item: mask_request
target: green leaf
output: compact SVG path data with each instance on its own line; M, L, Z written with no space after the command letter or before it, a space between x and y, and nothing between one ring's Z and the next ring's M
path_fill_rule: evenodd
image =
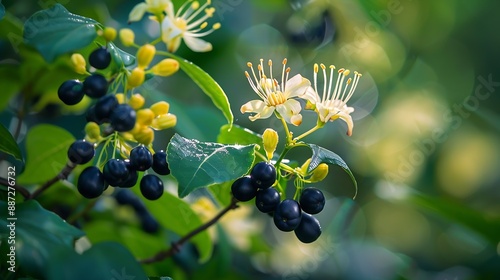
M113 242L103 242L94 245L82 254L63 252L58 251L54 253L47 269L47 275L46 279L58 280L71 279L77 280L98 279L128 279L143 280L148 278L143 269L132 254L121 244Z
M134 64L136 60L135 56L132 55L122 50L112 43L108 43L108 49L112 56L112 61L117 65L120 67L123 66L125 67L130 66Z
M250 168L255 157L254 151L255 145L249 145L245 146L237 145L226 145L217 143L203 142L187 139L175 134L172 138L167 148L167 159L172 174L177 180L179 184L178 191L180 197L184 197L194 190L203 187L218 183L222 183L236 179L247 173Z
M243 145L256 144L263 148L263 142L262 135L256 133L246 128L236 125L225 125L220 128L220 132L218 137L217 142L225 144L236 144Z
M139 188L131 188L144 202L147 208L150 212L164 228L168 229L182 237L194 229L202 225L202 222L196 213L193 211L188 203L169 193L165 192L158 200L152 201L145 199L140 192ZM190 242L196 246L200 255L200 261L203 262L209 260L212 254L212 241L207 231L202 231L191 239ZM157 244L158 249L162 247L161 244ZM169 245L164 249L167 249Z
M340 156L333 152L322 147L312 144L305 144L312 150L313 154L308 168L308 172L310 172L316 168L319 164L324 163L334 164L340 166L350 177L355 187L355 193L353 199L356 197L358 189L357 187L357 183L354 176L345 162Z
M167 55L175 59L179 62L181 69L201 88L206 95L210 97L215 106L220 109L230 125L232 125L234 118L231 110L229 101L225 93L218 83L207 73L199 67L191 62L180 57L174 55L170 53L164 53Z
M407 198L410 202L429 212L442 216L451 222L460 224L472 230L481 235L495 246L500 242L500 237L497 230L500 229L500 217L489 216L465 205L462 203L458 203L442 198L438 198L420 194L413 194Z
M18 182L22 184L31 184L40 183L48 180L58 174L66 164L67 160L67 149L76 139L67 131L54 125L42 124L34 127L29 131L26 137L26 143L27 155L25 171L18 178Z
M0 151L2 151L13 156L17 159L21 161L23 161L23 157L22 156L21 151L15 140L8 130L1 123L0 125L0 139L3 139L0 143Z
M33 46L42 54L46 61L51 62L59 55L80 49L88 45L94 41L97 36L96 28L98 24L95 20L71 13L60 4L56 4L51 8L39 11L32 15L25 23L23 36L27 43Z
M82 231L68 224L58 216L52 212L45 210L36 200L29 200L29 201L17 204L15 210L15 216L16 220L6 220L14 216L7 216L8 211L0 211L0 234L2 241L1 250L2 256L5 249L13 245L7 241L10 233L9 224L15 223L15 247L16 259L23 270L40 277L45 270L48 262L52 259L54 251L59 250L66 253L74 253L73 244L76 239L84 235ZM8 204L4 201L0 201L0 208L7 210Z
M0 111L2 111L6 108L10 101L13 96L20 91L23 86L20 77L20 66L13 64L2 64L0 67L0 83L2 86L2 94L0 94Z

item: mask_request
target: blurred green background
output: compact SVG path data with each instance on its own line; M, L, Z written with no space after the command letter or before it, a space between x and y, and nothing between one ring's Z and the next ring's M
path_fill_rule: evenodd
M227 93L237 124L261 134L268 126L283 133L279 122L274 119L251 121L238 110L242 104L256 98L244 76L247 60L255 63L261 58L280 61L286 56L294 74L299 73L312 80L313 63L331 64L358 71L364 75L349 105L355 107L353 136L347 138L344 123L335 122L305 139L334 151L344 158L357 178L359 187L358 197L352 201L354 190L349 178L340 168L331 167L327 180L313 185L324 190L328 200L326 208L318 217L325 231L319 241L309 245L300 244L293 235L278 232L265 214L249 213L248 223L257 223L257 231L228 225L225 234L249 240L232 241L234 246L226 251L231 257L216 254L211 262L202 266L188 261L190 256L179 256L168 268L176 266L184 272L171 272L180 279L201 276L200 272L222 271L225 278L240 277L273 279L500 279L500 67L499 2L491 0L466 1L396 0L353 1L343 0L215 0L211 3L217 9L213 21L221 22L222 28L205 38L213 44L214 50L207 53L193 53L182 44L177 54L197 64L211 75ZM224 119L207 98L183 73L170 78L152 80L143 92L152 99L166 99L172 103L172 111L180 118L176 131L184 136L214 142ZM93 18L109 26L125 28L130 9L140 1L89 1L59 0L71 12ZM40 114L27 119L27 123L50 122L63 126L81 138L84 119L75 113L60 118L58 106L50 105ZM51 1L2 1L8 12L22 21ZM157 35L158 29L147 20L129 25L136 33L136 42L145 42ZM17 55L4 34L0 47L0 60L16 59ZM311 112L303 112L304 122L295 132L301 133L314 125L316 116ZM159 135L155 145L164 146L175 130ZM0 115L2 123L9 127L12 113L7 107ZM305 151L290 155L303 159L310 155ZM217 261L217 268L209 267Z

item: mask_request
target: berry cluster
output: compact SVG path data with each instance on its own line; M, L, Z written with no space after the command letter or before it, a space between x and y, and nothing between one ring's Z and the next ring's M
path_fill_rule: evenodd
M83 98L86 95L91 98L99 98L105 96L108 90L108 81L104 76L98 73L93 73L82 82L78 80L68 80L62 83L58 90L58 96L61 101L67 105L77 105ZM89 57L89 64L96 69L105 69L111 64L111 55L107 49L103 47L100 47L92 52Z
M265 162L259 162L251 170L250 175L239 178L232 184L231 189L233 196L240 201L248 201L255 198L255 203L258 210L264 213L268 213L273 216L275 226L280 230L287 232L294 231L296 236L301 242L310 243L316 240L321 234L321 227L319 221L311 214L316 214L322 211L325 203L325 198L323 194L319 189L313 188L306 188L302 191L299 201L288 199L281 200L281 196L277 189L271 186L276 182L276 169L272 164Z
M129 159L109 159L105 164L102 171L96 166L89 166L83 170L78 179L77 188L81 195L89 199L98 197L106 190L109 185L122 188L130 188L136 185L139 177L137 172L142 172L152 168L158 175L168 175L170 172L166 158L166 153L162 150L155 152L154 155L143 145L139 145L131 150ZM77 140L68 148L68 158L74 164L83 164L87 163L94 157L95 153L94 145L83 140ZM146 199L155 200L161 197L164 190L162 180L157 176L153 174L148 174L143 176L140 182L140 189L142 194Z

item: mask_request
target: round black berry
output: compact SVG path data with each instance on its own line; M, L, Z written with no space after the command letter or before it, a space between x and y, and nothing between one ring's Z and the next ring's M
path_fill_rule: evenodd
M77 184L77 188L80 194L86 198L90 199L95 198L99 196L104 192L105 188L105 183L102 172L95 166L89 166L81 172L80 176L79 176Z
M109 159L104 166L103 171L103 175L105 180L112 186L118 186L124 182L129 178L129 170L128 170L126 162L124 160L116 159Z
M108 67L111 61L111 55L109 51L104 47L99 47L101 48L96 49L90 54L89 59L89 64L95 68L98 69L104 69Z
M94 146L92 143L86 142L82 140L77 140L71 144L67 152L68 158L72 163L79 164L84 164L88 162L94 157L95 151Z
M253 168L250 174L250 176L253 180L254 184L260 188L267 188L273 185L276 179L276 171L275 167L271 164L267 162L258 162Z
M123 132L128 131L134 128L136 120L136 113L134 109L127 104L118 104L113 111L110 118L111 120L111 125L115 130L119 132Z
M136 185L138 178L138 174L136 170L132 167L130 161L128 160L124 160L126 166L128 170L128 174L126 179L118 185L118 187L125 188L130 188Z
M302 210L307 213L312 214L316 214L322 211L324 207L325 203L325 198L323 194L319 189L314 188L309 188L303 189L299 202Z
M103 96L107 93L108 87L108 82L104 76L103 76L99 74L95 73L85 79L83 83L83 90L86 95L92 98L99 98Z
M279 204L280 202L280 195L278 191L274 188L268 188L266 189L262 189L257 192L255 203L256 203L256 207L262 212L264 213L268 213L274 211Z
M295 234L300 241L304 243L310 243L318 239L321 234L321 227L319 222L316 218L311 215L304 213L302 216L300 223L296 229L294 230Z
M157 220L148 212L144 212L139 214L139 218L141 222L141 226L144 231L148 233L155 233L159 230L160 226Z
M150 168L153 164L153 157L151 153L145 146L141 145L132 149L130 153L130 163L132 168L139 171L144 171Z
M94 110L95 118L97 123L109 122L110 116L113 111L118 105L118 101L115 96L116 95L110 94L102 97L97 101L93 109Z
M301 220L302 212L299 205L297 201L289 199L285 199L278 205L274 213L274 222L277 228L281 230L287 232L292 231L297 228Z
M153 162L152 167L155 172L160 175L169 175L170 171L169 166L166 159L167 156L165 151L161 150L160 151L156 151L153 155Z
M82 100L84 96L83 85L80 81L76 80L70 80L63 82L59 88L58 89L58 96L61 101L67 105L73 105L77 104Z
M163 183L160 178L155 175L151 174L149 174L144 176L141 180L140 185L140 189L142 194L146 199L150 200L154 200L159 199L162 195L164 191Z
M103 122L102 120L98 120L97 116L96 115L95 109L95 105L91 105L87 110L86 115L86 121L89 122L94 122L98 124L102 124Z
M257 188L253 183L250 177L249 176L245 176L240 178L233 182L231 189L233 195L237 200L242 201L248 201L255 197L257 192Z

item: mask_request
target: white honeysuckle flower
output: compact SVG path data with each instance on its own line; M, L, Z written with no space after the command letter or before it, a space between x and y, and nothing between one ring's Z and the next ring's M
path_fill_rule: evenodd
M152 14L157 15L163 13L167 8L167 7L172 5L170 0L145 0L145 2L137 4L131 11L129 15L129 18L128 23L133 22L141 20L145 13L148 12Z
M266 77L262 58L258 67L258 78L250 62L246 64L252 71L253 81L250 74L245 70L245 74L252 88L262 100L253 100L248 102L241 106L241 113L256 113L248 118L252 121L259 119L265 119L271 116L275 109L285 121L296 126L300 125L302 121L301 108L300 102L291 98L303 96L309 86L310 88L310 81L298 74L288 79L290 68L286 66L287 61L285 57L283 61L283 67L281 81L281 86L273 76L272 71L272 62L270 59L268 63L270 70L270 77Z
M207 28L208 24L207 19L212 17L215 11L215 7L209 7L212 1L208 0L206 3L200 6L199 1L189 1L183 4L175 14L173 5L168 5L166 12L166 16L161 23L162 37L163 42L166 44L169 52L175 52L179 47L182 39L184 39L185 44L193 51L198 52L203 52L212 51L212 44L199 38L207 35L220 28L220 23L213 24L211 28Z
M353 78L349 77L350 70L342 68L337 71L338 74L335 86L332 93L332 87L333 83L335 66L330 65L330 76L328 82L326 67L324 64L319 64L323 71L324 82L323 87L322 96L320 96L317 86L317 75L319 71L318 64L314 64L314 87L309 87L306 93L302 98L306 99L312 104L311 109L314 109L318 114L319 119L323 124L329 121L333 121L339 118L346 122L348 128L347 133L348 137L352 135L353 125L353 121L350 115L354 110L353 106L348 108L347 103L353 95L362 74L355 71ZM308 109L309 105L305 108Z

